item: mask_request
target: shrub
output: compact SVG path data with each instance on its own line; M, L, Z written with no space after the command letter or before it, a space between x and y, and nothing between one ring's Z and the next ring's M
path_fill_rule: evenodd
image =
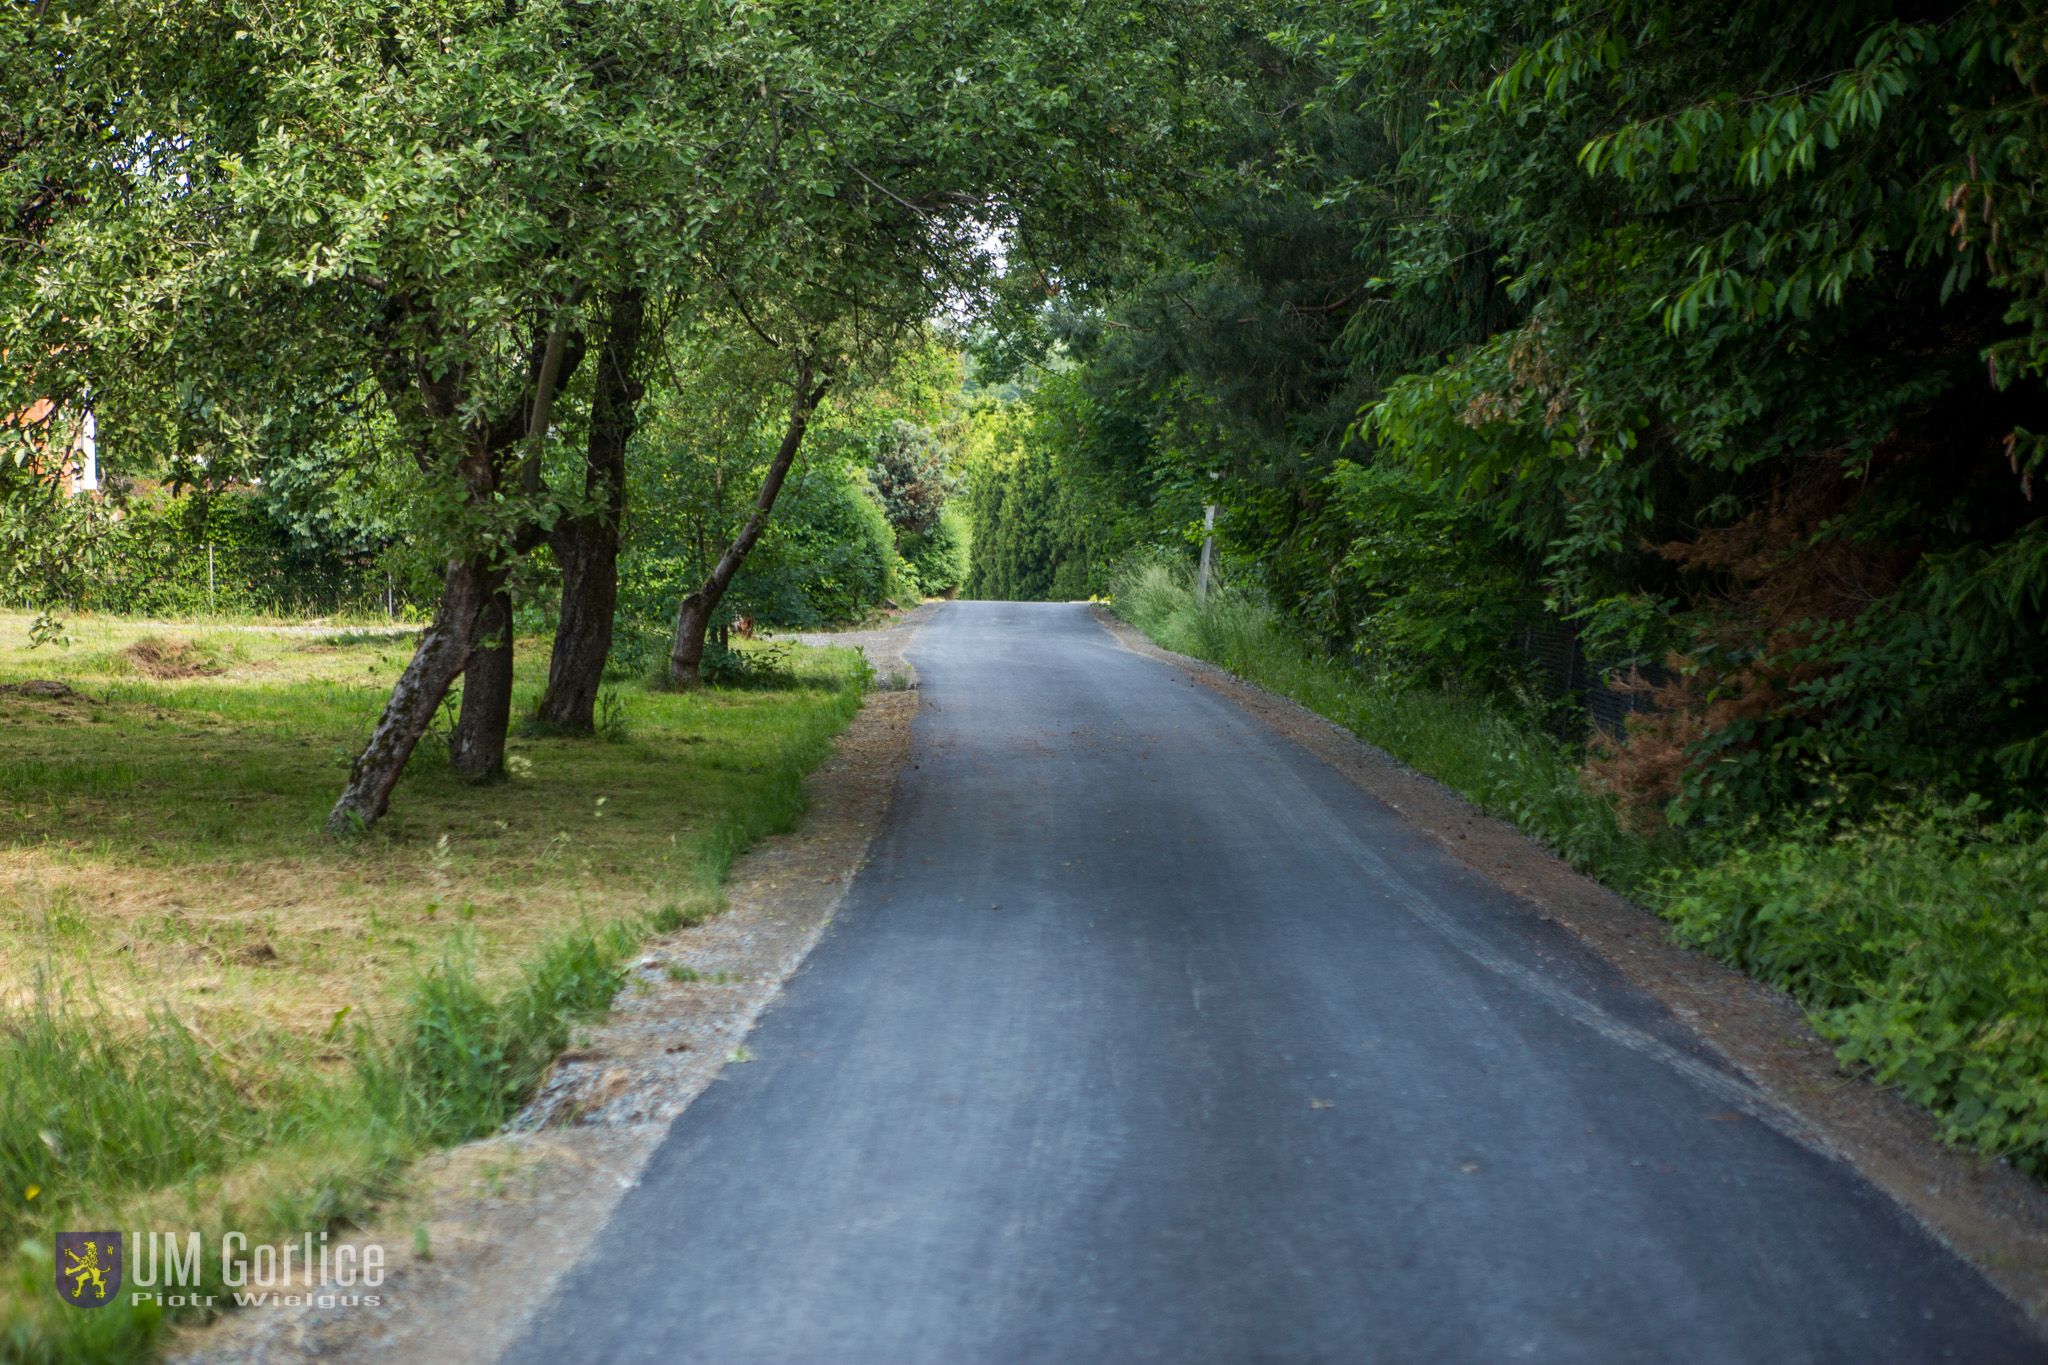
M790 476L761 538L735 578L712 623L714 629L740 616L752 616L761 626L806 631L860 618L890 591L896 541L881 510L853 476L837 466L820 463ZM651 549L630 549L621 557L619 610L622 631L626 621L651 634L670 623L681 599L699 586L710 565L672 545ZM615 642L614 661L620 666L641 655L623 655Z
M385 566L374 552L348 553L300 541L272 515L273 507L258 493L138 497L120 517L103 519L88 543L38 577L32 591L41 600L83 609L153 616L187 616L212 613L297 614L383 610L387 585ZM390 605L397 610L409 609L420 591L431 597L435 583L396 582Z
M0 1238L9 1244L29 1226L31 1209L52 1209L111 1190L158 1185L219 1168L278 1136L277 1095L243 1094L236 1071L170 1014L159 1012L133 1022L116 1019L86 1000L46 981L39 982L30 1009L7 1015L0 1030L0 1185L14 1197L0 1202ZM21 1191L37 1189L37 1200L24 1206Z
M927 534L934 528L944 507L961 482L948 471L946 452L927 428L896 418L874 440L875 460L868 473L870 487L887 519L898 535Z
M1682 939L1799 998L1845 1062L1870 1066L1875 1077L1938 1113L1945 1137L2013 1158L2033 1174L2048 1173L2048 827L2032 812L1984 825L1981 802L1919 810L1896 808L1871 821L1830 832L1819 814L1786 837L1757 839L1709 865L1673 874L1663 885L1664 910Z
M908 567L908 575L920 596L939 596L959 588L966 580L969 568L969 528L964 513L949 503L925 533L911 532L902 536L899 547Z
M498 1129L533 1091L556 1053L565 1045L572 1021L604 1011L624 979L618 964L634 946L631 929L615 924L595 931L582 930L555 939L509 988L494 998L477 979L468 943L459 937L436 967L420 976L396 1029L385 1039L364 1038L357 1060L357 1072L368 1110L418 1142L457 1142Z

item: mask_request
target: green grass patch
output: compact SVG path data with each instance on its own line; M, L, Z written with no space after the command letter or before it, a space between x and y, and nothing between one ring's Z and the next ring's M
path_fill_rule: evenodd
M249 631L219 675L141 679L117 664L141 629L100 623L99 647L63 655L0 647L0 678L61 677L79 696L0 698L0 1185L0 1360L129 1361L145 1358L168 1324L152 1305L80 1311L58 1303L50 1284L52 1234L72 1227L174 1227L279 1238L367 1216L417 1153L496 1130L531 1094L577 1020L603 1012L623 979L621 965L644 935L691 926L720 909L719 885L735 857L762 837L791 828L803 810L803 779L858 708L867 670L847 651L788 650L775 661L779 686L669 694L626 683L608 694L601 736L516 738L510 782L482 788L457 780L426 744L395 792L393 814L367 840L330 841L319 827L408 643L375 632L320 638ZM516 705L530 712L546 664L544 642L521 641Z

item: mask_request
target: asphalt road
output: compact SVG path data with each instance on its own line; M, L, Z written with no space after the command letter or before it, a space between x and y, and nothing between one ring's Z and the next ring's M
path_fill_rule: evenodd
M911 650L928 699L890 820L832 929L733 1065L680 1119L599 1242L509 1358L520 1365L923 1365L1323 1362L1998 1362L2048 1358L2015 1309L1853 1171L1790 1138L1671 1016L1548 920L1439 853L1383 806L1207 688L1119 647L1079 606L961 603L944 608Z

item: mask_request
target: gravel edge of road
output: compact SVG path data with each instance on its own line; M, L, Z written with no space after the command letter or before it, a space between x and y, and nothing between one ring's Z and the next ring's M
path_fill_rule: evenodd
M1557 921L1661 1004L1767 1096L1812 1129L1835 1154L1888 1194L1936 1238L1968 1261L2027 1314L2036 1331L2048 1341L2048 1190L2002 1162L1987 1162L1940 1142L1928 1112L1841 1069L1792 997L1671 941L1664 921L1581 872L1517 829L1300 704L1198 659L1165 650L1097 603L1089 611L1123 648L1168 664L1229 699L1274 731L1297 743L1442 846L1451 858L1510 892L1540 918Z
M920 702L915 671L901 655L928 614L912 623L862 637L880 677L897 685L870 693L826 761L805 780L810 806L797 832L771 838L738 860L726 885L726 913L644 945L609 1018L581 1034L510 1131L425 1157L409 1173L407 1190L375 1228L339 1240L384 1245L389 1268L379 1309L268 1308L235 1312L202 1329L182 1331L163 1355L166 1365L294 1365L306 1361L432 1361L436 1365L488 1365L510 1347L569 1271L592 1251L607 1221L683 1110L731 1065L747 1062L744 1039L821 937L886 819ZM702 979L682 983L667 979L670 966L688 966ZM425 1228L427 1256L416 1251L418 1228Z

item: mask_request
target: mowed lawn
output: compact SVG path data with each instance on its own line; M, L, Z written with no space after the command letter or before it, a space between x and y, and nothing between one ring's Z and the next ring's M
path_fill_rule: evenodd
M160 1309L85 1314L58 1306L49 1288L50 1235L68 1226L144 1227L175 1209L177 1225L285 1237L365 1215L404 1160L435 1145L490 1131L537 1081L575 1018L604 1007L619 980L617 965L641 937L716 913L724 868L752 840L791 826L801 808L803 778L858 709L867 666L851 651L780 649L773 687L672 694L623 678L606 700L598 737L514 733L508 782L476 787L446 769L448 710L396 789L390 816L363 837L329 838L322 823L416 638L397 629L192 627L96 620L73 624L70 648L29 648L28 617L0 617L0 1358L142 1360L159 1338ZM520 639L515 717L530 714L546 669L546 639Z
M176 627L89 623L69 650L28 650L26 618L1 618L0 705L0 986L17 1008L42 975L87 975L102 1002L139 1008L166 1002L222 1044L246 1029L326 1033L341 1009L373 1018L400 999L417 966L455 932L473 937L480 966L515 963L563 923L649 914L671 904L693 917L716 895L701 837L757 804L790 755L844 724L850 656L811 651L793 664L802 687L670 695L623 683L607 738L512 737L507 783L468 785L446 770L445 720L415 754L385 820L366 839L332 840L320 827L415 637L402 631L182 630ZM546 640L520 640L516 715L530 713L546 668ZM45 698L20 683L60 681L73 695Z

